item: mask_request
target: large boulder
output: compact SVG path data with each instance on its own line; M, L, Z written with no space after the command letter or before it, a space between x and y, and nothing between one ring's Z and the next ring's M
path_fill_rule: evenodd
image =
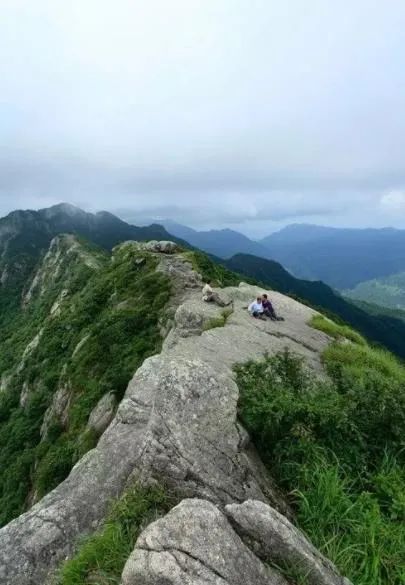
M232 522L237 532L247 539L254 550L261 558L278 565L288 567L306 579L307 585L351 585L349 581L341 576L334 565L318 551L304 535L301 531L296 528L287 518L263 502L250 500L240 504L227 505L225 509L227 515Z
M224 515L212 504L206 501L195 499L181 501L167 516L148 526L138 539L135 549L126 564L122 577L122 585L188 585L288 585L280 574L264 565L248 548L234 531Z

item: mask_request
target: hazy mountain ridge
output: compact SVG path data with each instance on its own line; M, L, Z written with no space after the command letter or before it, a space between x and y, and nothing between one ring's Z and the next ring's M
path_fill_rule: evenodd
M138 227L130 225L110 213L102 212L96 214L88 213L71 205L62 203L53 207L36 211L15 211L0 220L0 323L8 318L9 314L17 309L28 281L33 274L37 264L46 252L52 239L63 232L79 236L106 250L110 250L119 243L128 240L144 241L149 240L179 240L169 234L162 226L156 225Z
M263 239L259 242L266 246L272 257L290 269L296 276L313 280L322 280L331 286L340 290L351 288L364 281L397 273L405 269L405 231L391 228L376 229L330 228L308 225L292 225Z
M208 253L221 258L229 258L238 253L243 253L266 257L269 252L261 244L234 230L228 229L217 229L202 231L198 231L173 221L163 220L162 224L172 234L187 241L192 245Z
M343 291L344 295L351 299L361 300L383 306L387 308L405 310L405 272L401 272L389 276L362 282L352 289Z
M350 289L361 282L376 278L389 276L405 270L405 231L392 228L369 228L365 229L349 228L338 228L305 224L292 224L257 241L253 240L238 232L231 229L198 231L170 220L161 220L167 230L208 253L227 260L237 254L248 254L280 262L293 276L310 280L321 280L330 286L339 290Z

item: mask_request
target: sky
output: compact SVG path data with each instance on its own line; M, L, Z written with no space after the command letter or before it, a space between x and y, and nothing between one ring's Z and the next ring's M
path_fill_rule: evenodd
M401 0L282 0L68 0L0 0L0 216L16 208L38 208L66 201L90 211L107 209L138 224L147 218L170 218L203 230L208 227L232 227L253 236L262 236L289 223L302 222L341 226L405 226L405 2Z

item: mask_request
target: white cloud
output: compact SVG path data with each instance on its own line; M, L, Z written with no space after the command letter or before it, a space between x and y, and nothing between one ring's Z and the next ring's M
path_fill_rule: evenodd
M394 214L401 211L405 211L405 190L392 190L383 194L380 201L381 208L386 212Z
M389 198L380 204L380 193L388 194L396 185L405 185L405 52L404 48L405 2L391 2L389 11L384 1L328 2L321 0L249 0L149 0L69 0L1 0L0 5L0 214L14 207L35 207L64 200L93 209L133 208L137 212L164 211L171 207L187 211L187 217L220 223L316 220L326 223L373 225L385 220L402 226L405 221L399 214L389 213Z

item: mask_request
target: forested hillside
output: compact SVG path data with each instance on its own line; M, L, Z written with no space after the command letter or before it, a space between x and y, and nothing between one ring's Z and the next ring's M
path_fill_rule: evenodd
M0 347L1 392L0 397L0 523L4 524L61 482L78 459L95 444L100 434L111 419L133 373L146 357L160 349L159 323L170 294L169 280L163 275L155 272L156 263L150 256L137 253L135 249L125 245L114 250L113 256L66 234L56 237L32 278L26 284L19 308L14 314L4 314ZM150 311L150 298L153 298L154 311ZM98 409L91 420L90 415L98 404Z
M343 291L343 295L355 300L360 300L396 310L405 310L405 271L400 273L390 275L386 277L362 282L352 289Z

